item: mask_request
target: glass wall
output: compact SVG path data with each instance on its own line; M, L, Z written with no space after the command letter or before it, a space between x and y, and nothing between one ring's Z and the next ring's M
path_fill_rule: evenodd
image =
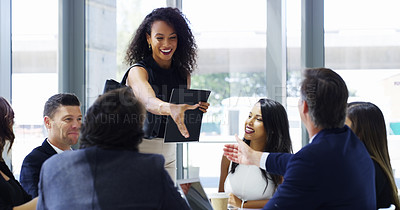
M143 20L146 15L150 13L153 9L166 6L166 0L151 0L153 1L141 0L130 1L122 0L116 0L116 7L117 11L116 15L117 37L117 61L117 78L122 78L126 71L128 67L125 63L125 54L129 43L132 37L139 25Z
M15 114L15 122L14 131L16 136L12 151L12 158L13 172L18 180L21 165L24 158L34 148L42 144L46 136L43 124L43 110L45 101L51 96L58 92L58 10L58 1L50 0L39 0L35 1L27 0L13 0L12 5L12 104Z
M398 186L400 186L400 83L400 21L400 13L396 12L400 9L400 2L395 0L370 1L360 0L354 0L350 1L342 0L325 0L325 58L326 66L335 70L341 75L346 82L350 93L349 102L354 101L368 101L377 105L382 111L385 117L388 136L389 151L392 165Z
M286 109L288 114L291 140L292 140L293 152L296 152L302 148L301 131L301 121L300 116L298 110L298 102L300 94L300 86L302 69L301 64L301 1L295 0L286 0L286 18L287 26L286 24L287 35L286 39L287 43L287 98L287 104Z
M225 143L234 141L234 133L242 137L244 133L244 123L247 116L252 107L260 97L266 97L266 44L267 8L265 0L256 0L247 2L223 0L216 1L208 0L201 1L182 1L182 10L190 22L198 47L198 67L192 78L192 89L207 89L212 91L209 100L210 106L208 112L204 115L200 143L190 143L186 146L187 150L186 167L186 177L200 177L203 184L209 191L217 192L222 154L222 148Z
M209 101L212 105L204 116L202 130L199 143L183 144L184 154L185 177L200 177L205 187L215 192L218 184L223 145L228 142L234 142L234 133L243 136L244 121L255 102L262 97L267 97L266 75L267 61L267 0L238 1L220 0L215 1L207 0L200 1L182 0L182 10L189 20L198 46L198 66L192 78L192 89L208 89L212 91ZM350 92L350 101L361 100L370 101L378 105L385 114L389 136L390 153L396 178L400 180L400 156L398 151L400 139L400 115L399 111L400 103L400 42L399 1L395 0L374 1L370 0L325 0L325 66L333 69L342 75L348 85ZM12 0L12 105L16 113L15 126L16 140L13 146L13 170L17 178L23 158L35 147L41 144L46 136L42 120L43 106L48 97L58 92L58 37L59 1L51 0ZM155 8L167 6L167 0L127 0L108 1L86 0L86 76L87 108L101 94L105 79L112 78L120 80L127 69L124 58L127 45L136 29L145 16ZM301 124L297 109L298 88L301 77L301 0L286 0L287 46L287 105L294 151L301 149Z
M127 46L133 34L146 15L151 12L154 8L166 6L166 0L154 0L150 1L142 0L136 0L128 1L124 0L108 1L86 0L86 70L87 74L86 83L86 88L87 102L86 107L89 107L103 90L105 80L112 78L120 82L128 66L124 63L124 59Z

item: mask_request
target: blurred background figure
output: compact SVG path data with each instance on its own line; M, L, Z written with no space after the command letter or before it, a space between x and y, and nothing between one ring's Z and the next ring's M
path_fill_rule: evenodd
M365 145L373 161L375 168L375 178L376 190L377 208L387 208L392 204L396 205L396 209L400 209L397 186L396 186L390 161L388 149L387 135L384 117L380 109L375 104L368 102L353 102L348 104L348 109L346 123Z
M12 173L8 167L5 163L2 157L0 157L0 175L1 173L0 182L0 209L4 210L19 209L36 209L37 198L32 200L31 196L27 194L18 181L14 177ZM10 105L4 98L0 96L0 153L1 155L7 143L8 145L8 153L11 149L14 141L15 136L13 131L14 119L14 112Z

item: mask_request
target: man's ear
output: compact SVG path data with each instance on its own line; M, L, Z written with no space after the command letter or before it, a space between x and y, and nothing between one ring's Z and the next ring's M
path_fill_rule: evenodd
M304 100L303 103L303 113L305 114L309 112L307 111L309 111L307 102Z
M50 117L46 116L44 118L44 124L47 129L50 129L51 128Z

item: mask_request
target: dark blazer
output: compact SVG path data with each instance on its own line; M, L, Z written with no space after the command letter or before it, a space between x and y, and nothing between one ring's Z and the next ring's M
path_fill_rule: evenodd
M56 152L47 141L47 139L45 139L41 146L39 146L32 150L32 152L27 155L24 160L21 168L20 179L20 183L27 193L34 198L38 196L38 190L39 176L42 165L47 159L56 154Z
M272 199L267 203L264 209L305 209L309 210L316 209L322 209L326 210L335 209L345 210L350 209L376 210L375 179L374 165L364 145L352 131L348 126L338 129L324 129L317 134L311 143L304 147L295 154L286 154L272 153L267 157L266 166L268 172L284 175L284 181L278 188Z
M69 151L53 156L44 163L40 174L39 195L37 209L55 209L59 210L84 209L121 210L119 209L133 210L168 209L185 210L189 208L186 202L181 196L170 177L164 168L164 159L161 155L153 154L144 154L133 151L121 150L102 149L97 147L91 147L74 151Z

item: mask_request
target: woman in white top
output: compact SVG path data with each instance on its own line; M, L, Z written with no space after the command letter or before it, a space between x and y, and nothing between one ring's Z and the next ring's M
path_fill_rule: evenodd
M219 192L225 192L230 193L229 204L238 207L250 209L260 209L265 205L275 192L279 184L283 181L282 176L270 174L256 166L244 165L240 165L236 163L231 163L227 158L223 156L221 162L221 173L219 187ZM289 131L289 125L286 111L280 103L270 99L260 99L254 106L249 114L249 116L245 123L245 128L244 141L254 150L266 152L275 152L292 153L292 146Z

